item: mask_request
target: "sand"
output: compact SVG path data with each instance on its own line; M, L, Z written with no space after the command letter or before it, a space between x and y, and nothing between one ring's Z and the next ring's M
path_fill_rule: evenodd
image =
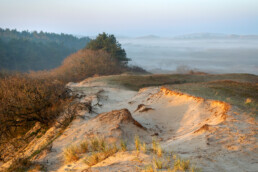
M69 145L78 143L92 135L100 134L106 137L117 139L121 138L126 139L132 148L133 142L133 136L137 135L149 145L153 136L157 138L166 152L172 152L190 160L204 171L258 171L257 134L257 124L255 120L246 114L239 112L237 108L223 102L210 100L206 100L202 98L180 93L161 87L151 87L142 89L138 92L125 89L121 87L102 82L96 82L93 78L77 83L71 83L67 85L77 94L86 96L81 98L81 102L91 101L94 113L89 113L85 111L80 111L80 116L75 119L60 137L53 142L49 151L39 157L36 161L45 165L49 171L87 171L88 165L84 164L82 159L73 163L65 164L63 157L63 149ZM92 171L135 171L139 161L135 161L135 152L120 152L98 164L91 168ZM131 117L142 125L142 128L136 125L134 121L120 122L124 120L118 120L118 115L114 120L111 115L120 112L127 108ZM142 155L143 162L150 161L150 156ZM103 116L108 117L105 120Z

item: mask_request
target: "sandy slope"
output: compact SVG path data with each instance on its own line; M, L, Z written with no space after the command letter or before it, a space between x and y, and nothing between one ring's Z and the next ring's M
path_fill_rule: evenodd
M101 134L109 137L118 138L124 138L128 140L129 144L133 144L133 135L139 135L141 139L150 144L152 136L156 135L164 149L168 152L172 151L183 157L190 159L205 171L257 171L258 167L257 140L257 124L253 119L243 114L239 114L235 112L235 108L222 102L208 100L174 92L165 88L153 87L142 89L138 92L127 90L121 87L108 85L108 83L94 82L94 78L76 84L71 82L69 85L74 91L81 95L86 95L86 97L82 97L80 101L91 101L94 113L81 112L81 117L77 117L61 136L53 142L51 151L39 157L37 161L46 165L49 171L81 171L89 168L80 159L77 163L65 164L62 155L63 148L73 143L77 143L86 138L91 134ZM92 167L92 171L118 171L119 169L125 171L133 171L139 162L134 160L134 152L120 152L98 164ZM131 122L123 123L115 119L107 120L105 125L97 114L107 115L106 111L115 114L120 112L110 112L111 110L128 109L134 119L140 123L146 130L139 128ZM141 156L142 159L149 161L148 157ZM112 126L117 126L114 131Z

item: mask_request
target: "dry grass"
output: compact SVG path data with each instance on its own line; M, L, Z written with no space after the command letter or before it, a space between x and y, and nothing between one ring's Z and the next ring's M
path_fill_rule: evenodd
M92 151L98 151L102 150L102 151L106 149L106 142L104 138L102 137L94 137L90 139L90 144Z
M174 162L174 166L173 170L176 171L178 170L185 171L190 169L190 160L185 160L180 158L178 155L174 154L173 156ZM193 170L197 168L193 167L192 167Z
M81 158L77 155L80 153L80 147L75 145L71 145L64 149L63 154L65 161L65 162L70 163L68 162L73 162L78 160Z
M138 151L140 150L140 141L139 136L135 136L134 141L135 145L135 149Z
M144 141L140 146L140 150L144 153L148 152L147 151L146 144Z
M96 152L93 152L91 155L87 156L84 160L84 164L85 162L88 166L92 166L95 165L100 162L104 160L110 156L111 156L117 152L119 150L114 146L109 148L108 148L104 150Z
M156 153L158 157L162 157L163 153L163 149L161 147L159 143L157 146L157 148Z
M81 151L79 152L85 153L89 151L89 142L86 140L80 143L80 149Z
M119 150L115 142L112 146L108 146L108 145L104 137L93 137L92 139L86 140L82 142L77 145L72 145L68 147L64 150L64 157L67 162L73 162L78 160L82 157L84 157L84 163L89 166L93 166L113 155L120 150L125 151L127 151L127 145L124 140L120 140L120 148ZM190 167L190 161L182 159L175 154L169 154L163 151L159 143L156 142L156 138L152 140L153 151L148 152L149 155L153 157L151 164L142 169L140 167L140 171L150 172L159 170L164 169L175 172L179 170L180 171L186 171L197 172L202 171L194 166ZM137 152L136 158L138 158L140 149L143 153L147 153L146 148L147 147L145 142L141 142L138 136L135 136L135 149ZM138 161L142 163L144 161ZM174 169L170 169L171 166Z
M215 82L200 83L182 84L169 86L168 88L176 90L190 94L195 96L202 97L207 99L211 99L223 101L236 106L240 108L242 110L253 114L258 115L258 88L257 84L251 83L245 83L233 81L213 81Z
M153 165L155 169L168 169L169 167L170 161L164 158L154 158L153 161Z
M104 137L93 137L92 139L86 140L83 141L78 144L71 145L69 146L63 150L63 155L66 163L68 163L73 162L78 160L82 157L86 157L84 160L84 161L87 165L92 166L102 161L108 157L112 155L118 151L120 149L118 149L116 144L111 145L113 146L108 146L108 145ZM126 144L125 141L123 144L127 145ZM125 148L124 146L123 150Z
M156 171L153 167L152 165L149 165L147 166L143 169L139 170L142 172L152 172Z
M155 154L157 150L157 142L155 138L152 138L152 149Z
M92 138L90 140L91 149L94 151L98 151L99 150L100 142L99 144L99 139L96 137Z
M230 104L237 106L244 111L246 111L256 115L257 117L258 111L258 89L257 85L258 81L258 76L250 74L221 74L217 75L209 74L160 74L155 74L153 75L122 75L112 76L105 78L105 81L109 83L109 84L120 85L132 90L138 90L145 87L152 86L162 86L166 85L168 88L173 89L190 94L204 98L224 101Z
M159 141L158 143L154 137L152 140L152 149L153 153L157 155L158 157L162 157L163 155L163 150L160 144L159 145Z
M124 140L120 140L120 146L122 151L125 152L127 149L127 145L125 141Z
M105 79L111 84L120 85L127 87L129 89L134 90L138 90L145 87L152 86L174 85L174 84L195 83L209 82L211 81L226 80L242 82L258 83L258 76L250 74L225 74L215 75L209 74L205 75L195 74L155 74L151 75L125 75L111 76Z
M201 170L201 169L194 166L191 166L190 161L191 160L186 160L181 158L177 155L172 153L167 153L163 151L160 157L157 154L158 151L153 151L150 155L153 157L152 164L150 164L139 170L143 172L161 171L165 170L168 172L186 171L193 172L200 172ZM153 141L154 149L158 150L159 144L153 138Z
M176 161L175 159L174 166L174 170L180 170L185 171L189 169L190 167L190 161L188 160L177 159Z

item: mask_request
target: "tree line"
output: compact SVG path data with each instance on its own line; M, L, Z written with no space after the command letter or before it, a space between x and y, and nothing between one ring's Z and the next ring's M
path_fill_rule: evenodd
M62 61L69 55L85 47L90 41L89 37L78 38L72 35L66 34L59 34L43 32L35 32L24 31L20 32L16 30L4 29L0 29L0 70L12 70L26 72L32 70L36 71L39 70L45 70L52 69L61 65Z

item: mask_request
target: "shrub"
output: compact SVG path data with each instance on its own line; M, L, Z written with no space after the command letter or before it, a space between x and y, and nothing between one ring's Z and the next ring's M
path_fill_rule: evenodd
M56 75L56 77L60 80L67 82L75 82L80 81L88 77L91 77L95 75L106 75L119 74L126 70L125 69L116 59L112 59L110 54L102 50L96 51L89 50L85 49L87 50L81 50L71 55L64 60L61 66L51 71L51 75Z
M68 106L72 99L68 98L66 90L63 83L50 80L51 79L32 78L26 75L17 74L15 75L8 76L0 80L0 138L12 136L19 131L23 131L30 128L36 122L40 122L40 123L48 126L52 124L55 120L63 111L65 106Z

